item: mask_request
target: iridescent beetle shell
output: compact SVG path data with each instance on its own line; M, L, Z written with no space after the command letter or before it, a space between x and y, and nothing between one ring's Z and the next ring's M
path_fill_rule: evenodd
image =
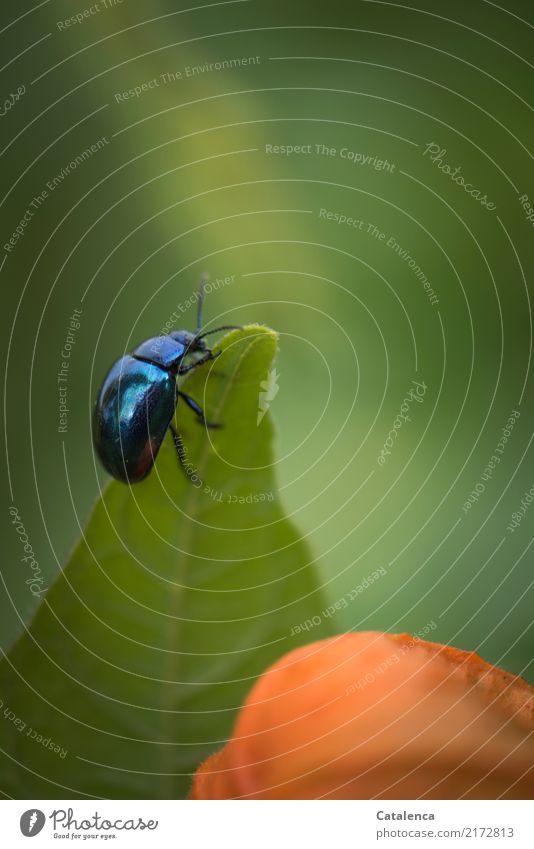
M114 477L124 482L134 483L144 479L151 469L174 414L176 406L176 378L171 372L154 363L138 360L134 356L126 355L118 360L111 368L101 388L96 405L93 430L95 446L106 470Z
M172 431L179 461L184 466L180 437L172 422L178 400L181 396L205 426L218 427L218 423L208 422L201 407L189 396L177 388L176 379L216 357L204 341L206 336L228 329L236 329L236 325L226 325L201 333L205 275L201 281L198 294L197 330L193 333L187 330L173 331L167 335L150 338L139 345L132 353L122 357L114 363L103 382L96 403L93 421L93 437L96 450L106 470L115 478L126 483L135 483L144 479L151 470L168 429ZM190 364L183 364L186 358L195 353L203 355Z

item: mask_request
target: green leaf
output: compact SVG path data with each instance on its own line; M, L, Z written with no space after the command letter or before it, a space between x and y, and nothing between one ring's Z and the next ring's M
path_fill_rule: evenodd
M192 372L183 386L204 408L209 419L223 422L223 429L205 431L182 401L178 406L178 422L186 448L190 479L180 469L171 436L166 437L154 469L144 482L130 488L113 480L105 489L66 567L42 602L33 623L0 664L0 787L14 798L174 798L186 795L195 766L229 737L235 712L263 668L296 645L326 636L327 629L320 614L324 606L309 550L283 511L273 472L273 428L268 411L258 424L260 391L266 400L273 395L267 379L276 353L277 335L265 327L253 326L226 335L219 347L224 353L213 362ZM299 626L315 616L321 624Z

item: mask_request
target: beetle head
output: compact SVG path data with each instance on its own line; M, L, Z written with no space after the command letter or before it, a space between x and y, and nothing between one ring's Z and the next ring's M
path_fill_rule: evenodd
M203 338L199 338L197 334L191 332L186 330L182 330L178 331L175 331L170 334L171 338L184 346L186 350L186 355L195 352L203 352L207 351L207 347Z

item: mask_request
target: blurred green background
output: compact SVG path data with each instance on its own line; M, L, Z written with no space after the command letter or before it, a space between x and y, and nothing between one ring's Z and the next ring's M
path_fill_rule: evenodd
M100 382L113 359L159 330L193 291L201 273L236 279L208 295L206 320L267 323L280 333L279 392L270 408L277 428L277 474L286 508L312 546L327 596L334 603L380 566L388 572L331 620L334 628L420 632L433 622L432 639L474 651L532 681L532 506L513 533L506 529L534 481L532 446L531 301L534 239L520 196L527 195L534 207L532 140L532 43L532 3L420 2L420 9L384 2L283 3L248 0L181 7L169 1L77 4L51 0L33 8L25 1L2 9L2 98L12 104L1 117L3 360L6 384L5 455L7 462L0 642L5 650L32 616L36 603L25 584L26 568L6 507L16 504L49 587L79 535L105 476L95 465L90 434L91 411ZM58 372L73 310L82 310L69 361L67 433L59 432ZM422 403L414 402L384 465L377 459L414 379L427 385ZM482 494L468 511L462 507L483 476L513 410L520 414ZM497 207L488 210L423 153L431 142L446 151L441 159ZM28 208L34 213L12 250L5 248ZM438 300L432 303L409 258L422 270ZM99 148L71 167L69 163L104 138ZM192 329L195 310L187 309L180 323ZM410 256L405 259L391 247L390 237ZM341 215L357 219L357 227L338 222Z

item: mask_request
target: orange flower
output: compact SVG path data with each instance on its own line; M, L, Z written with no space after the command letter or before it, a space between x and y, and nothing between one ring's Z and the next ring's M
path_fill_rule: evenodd
M191 795L193 799L251 798L256 799L455 799L534 798L534 690L523 680L485 662L478 655L403 635L368 632L336 636L290 652L265 672L255 684L237 718L232 738L222 750L208 758L195 774Z

